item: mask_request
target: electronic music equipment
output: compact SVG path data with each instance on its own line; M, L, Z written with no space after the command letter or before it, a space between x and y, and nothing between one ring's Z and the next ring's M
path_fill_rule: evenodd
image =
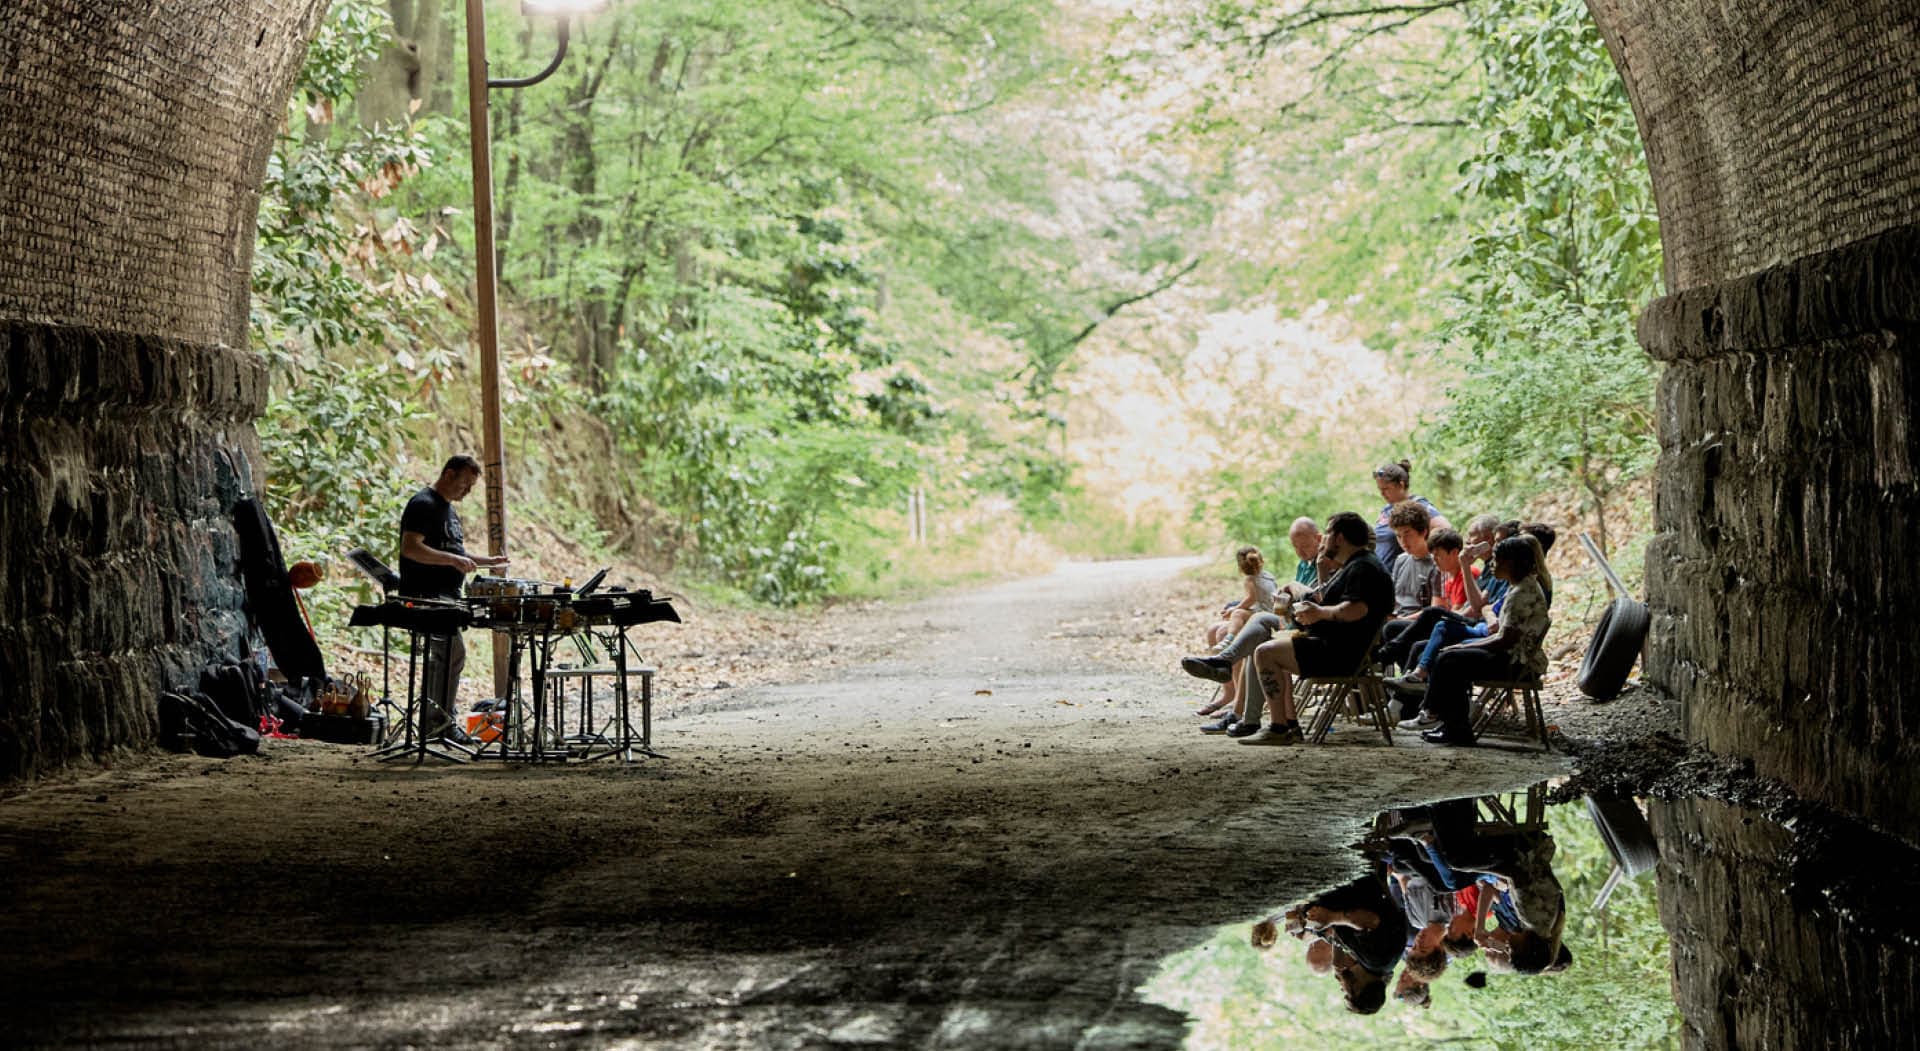
M407 716L391 724L406 737L391 741L376 754L385 758L432 757L460 761L460 756L440 750L442 744L471 756L516 761L558 761L659 755L651 749L652 668L643 667L627 631L638 624L682 621L670 600L655 597L651 590L615 586L600 590L609 570L602 568L577 590L560 583L483 575L468 582L463 598L434 599L392 595L383 603L355 607L349 624L405 630L410 633ZM512 686L493 733L473 747L430 741L425 712L413 686L419 655L445 637L469 628L506 635ZM358 569L386 585L387 568L361 551L348 554ZM594 679L606 680L613 694L597 706L590 692L570 701L565 683L573 683L575 691L590 691ZM628 679L640 679L641 720L637 733L628 714ZM588 663L584 667L554 666L556 651L564 642ZM569 718L579 727L576 733L565 733ZM603 723L593 725L598 710Z

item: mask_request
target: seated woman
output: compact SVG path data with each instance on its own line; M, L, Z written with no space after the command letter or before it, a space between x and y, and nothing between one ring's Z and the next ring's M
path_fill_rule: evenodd
M1459 642L1486 637L1497 624L1505 599L1508 582L1494 578L1490 568L1486 580L1464 580L1469 592L1469 609L1465 615L1439 621L1424 642L1414 648L1414 666L1408 673L1385 681L1386 687L1398 697L1402 718L1399 725L1405 729L1425 729L1436 723L1430 708L1424 708L1422 702L1433 663L1445 648ZM1552 580L1546 565L1544 549L1537 536L1522 532L1510 532L1503 525L1501 531L1530 544L1536 552L1535 576L1550 608L1552 600Z
M1536 574L1539 562L1537 539L1508 538L1494 548L1494 575L1510 585L1497 626L1488 636L1448 646L1434 659L1424 705L1441 724L1422 735L1430 742L1464 746L1475 743L1467 706L1474 681L1537 677L1548 669L1542 645L1551 622L1547 601Z

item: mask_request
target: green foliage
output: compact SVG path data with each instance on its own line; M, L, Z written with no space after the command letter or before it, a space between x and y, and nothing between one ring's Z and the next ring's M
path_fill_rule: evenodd
M1468 23L1485 65L1485 86L1474 121L1485 137L1479 152L1463 169L1462 191L1488 201L1493 211L1471 235L1453 264L1462 274L1443 333L1459 375L1428 446L1475 475L1476 484L1525 493L1572 481L1583 490L1597 521L1620 484L1650 466L1657 450L1651 421L1655 370L1634 339L1630 318L1659 290L1661 255L1651 188L1627 94L1580 0L1502 0L1472 7Z
M995 105L1037 87L1051 46L1043 32L1050 9L1010 0L855 0L845 4L673 1L616 6L588 22L560 73L542 86L492 96L502 286L564 374L617 433L634 481L694 545L694 563L770 602L818 599L845 577L875 509L897 506L908 485L938 472L946 449L965 448L967 488L1015 495L1032 514L1050 513L1070 472L1043 440L1054 375L1081 338L1122 303L1165 282L1183 258L1174 217L1190 206L1150 187L1142 191L1139 228L1116 236L1121 269L1090 278L1069 244L1037 230L1055 210L1043 147L994 134ZM430 172L395 195L415 216L463 206L462 181ZM532 67L546 56L544 32L514 37L497 29L493 43L500 67ZM423 118L419 126L446 153L468 148L458 123ZM1004 373L971 362L981 345L1007 351ZM995 382L1018 377L1025 391L1012 402L998 400ZM500 4L496 27L521 23ZM456 229L456 249L470 258L473 245Z
M253 346L267 356L274 386L259 432L268 467L266 495L270 513L299 545L323 552L390 539L394 501L406 485L395 468L395 454L410 422L421 414L411 400L419 379L396 365L388 351L404 354L439 298L439 282L410 268L418 236L409 222L371 206L432 157L424 141L405 129L338 130L331 124L334 111L356 86L359 66L381 46L386 28L384 9L369 0L338 0L307 55L287 123L291 130L279 136L268 162L257 225L250 335Z
M1291 550L1286 541L1292 522L1303 515L1323 524L1334 512L1353 510L1367 515L1380 503L1367 475L1353 470L1348 460L1335 454L1336 443L1323 427L1301 432L1279 467L1229 468L1218 478L1221 496L1218 505L1195 508L1196 519L1217 523L1222 533L1234 543L1253 543L1269 553L1269 562L1291 564Z

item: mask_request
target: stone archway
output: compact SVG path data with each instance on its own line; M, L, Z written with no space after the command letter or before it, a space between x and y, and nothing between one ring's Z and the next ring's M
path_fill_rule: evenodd
M1920 557L1907 551L1907 525L1920 510L1913 408L1920 400L1920 367L1907 360L1920 337L1920 78L1920 13L1909 0L1588 0L1631 91L1649 154L1673 294L1646 309L1641 340L1669 366L1661 394L1660 538L1649 554L1656 624L1648 672L1684 702L1690 736L1839 809L1918 842L1920 637L1906 608L1920 592ZM264 396L264 368L244 346L253 223L263 165L299 60L326 0L14 0L0 6L0 780L150 741L154 695L242 637L226 512L241 484L218 453L246 463ZM1911 954L1773 937L1766 883L1745 878L1777 844L1741 832L1738 816L1670 807L1662 812L1689 878L1666 880L1694 1043L1850 1041L1868 1047L1915 1016L1920 981ZM1803 977L1877 976L1811 998Z
M1718 751L1754 758L1759 774L1781 778L1799 791L1920 843L1920 635L1910 619L1920 592L1920 554L1910 550L1906 524L1920 519L1920 434L1913 417L1920 395L1920 267L1920 10L1904 0L1773 0L1719 4L1588 0L1634 100L1658 201L1671 295L1649 306L1638 325L1644 347L1668 365L1660 396L1661 463L1656 515L1660 536L1647 557L1656 620L1647 664L1650 676L1683 701L1689 737Z
M184 681L216 651L235 652L244 630L227 516L240 482L216 450L228 450L243 474L256 444L252 422L265 404L265 368L245 344L254 221L266 158L294 77L326 0L191 0L163 5L137 0L16 0L0 7L0 450L0 780L152 741L156 694L164 683Z
M1920 83L1920 9L1905 0L1762 0L1723 4L1588 0L1635 104L1659 205L1671 294L1646 308L1638 332L1648 352L1667 364L1659 396L1660 476L1647 576L1655 619L1647 675L1681 700L1688 738L1784 782L1797 794L1920 845L1920 631L1913 626L1920 562L1908 536L1920 513L1920 429ZM1742 809L1697 798L1654 803L1661 844L1661 912L1673 940L1675 990L1693 1047L1887 1047L1904 1041L1920 1008L1920 968L1878 910L1833 881L1864 878L1877 863L1898 871L1901 847L1855 827L1810 842Z
M1662 394L1663 479L1655 562L1653 677L1687 702L1691 732L1715 748L1747 755L1807 792L1915 838L1920 751L1909 733L1920 650L1909 632L1879 632L1920 589L1920 560L1904 554L1901 525L1919 509L1911 412L1920 382L1904 361L1920 308L1920 146L1920 16L1901 0L1716 5L1590 0L1635 101L1657 191L1673 295L1650 306L1640 326L1648 351L1672 364ZM237 638L236 595L208 571L231 556L219 519L236 481L221 477L214 448L247 449L262 396L263 369L243 347L254 210L263 163L300 55L324 0L195 0L162 8L132 0L23 0L0 11L0 149L11 161L0 187L0 319L7 349L0 457L6 495L0 523L0 777L145 740L153 685Z

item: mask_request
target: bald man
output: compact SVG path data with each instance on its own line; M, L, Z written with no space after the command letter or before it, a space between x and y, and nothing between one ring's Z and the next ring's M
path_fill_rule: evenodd
M1322 533L1315 521L1307 517L1299 517L1289 527L1288 539L1299 560L1293 581L1310 589L1319 579L1318 558L1322 542Z

